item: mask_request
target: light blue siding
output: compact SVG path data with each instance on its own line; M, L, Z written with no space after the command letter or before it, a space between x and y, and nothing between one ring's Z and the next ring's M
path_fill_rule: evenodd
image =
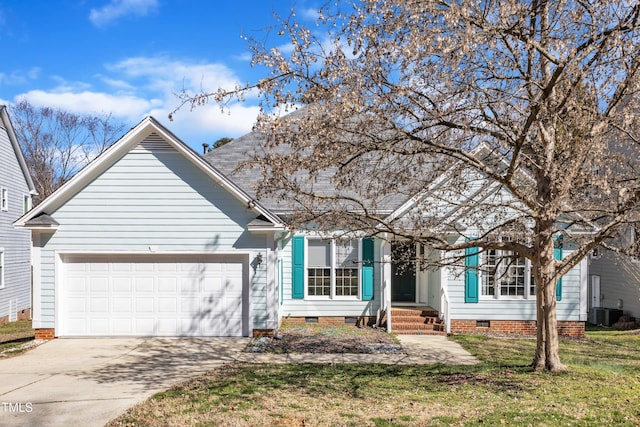
M17 229L12 225L24 212L24 196L29 196L29 188L6 130L0 121L0 187L8 189L8 211L0 211L0 247L4 252L4 288L0 289L0 319L14 316L23 310L29 309L31 305L30 252L31 241L29 230ZM14 310L10 314L10 307Z
M292 298L292 239L283 241L283 247L280 252L280 256L283 260L284 281L283 286L283 304L280 311L280 316L285 318L288 316L294 317L313 316L375 316L380 306L380 282L381 274L380 263L374 263L374 279L373 300L367 301L352 299L296 299ZM378 240L374 240L374 260L380 259L380 244Z
M496 298L479 295L477 303L465 303L465 280L464 267L449 268L448 282L447 286L450 300L450 313L451 319L462 320L536 320L536 304L535 295L527 298L519 297L502 297ZM579 263L562 278L562 301L557 301L557 317L559 321L581 321L581 309L580 305L582 289L581 266ZM569 252L565 248L565 257Z
M78 252L150 252L150 248L157 253L193 252L202 253L248 253L251 260L259 253L266 254L266 235L248 233L246 227L256 214L176 151L165 150L157 152L129 152L57 210L49 213L60 224L57 231L42 245L41 258L41 328L54 328L54 305L55 251ZM250 292L252 328L266 328L267 315L266 296L266 264L253 272Z

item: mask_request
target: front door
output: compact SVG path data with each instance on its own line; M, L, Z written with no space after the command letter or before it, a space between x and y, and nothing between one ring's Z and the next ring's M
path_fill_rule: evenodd
M392 242L391 248L392 252L391 256L392 260L391 272L392 276L391 291L391 296L392 302L403 302L416 303L416 247L414 243Z

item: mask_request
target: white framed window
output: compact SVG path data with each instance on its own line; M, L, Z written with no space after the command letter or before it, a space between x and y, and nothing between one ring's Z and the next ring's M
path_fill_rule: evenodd
M30 195L24 194L23 197L23 213L25 213L29 211L32 207L32 199Z
M327 298L350 299L359 297L361 277L360 276L361 252L359 239L324 239L308 238L306 254L306 296L312 298Z
M1 188L0 191L0 209L3 211L8 211L8 189L6 188Z
M496 250L488 250L482 254L482 266L480 296L486 299L491 298L509 298L513 299L530 298L535 298L535 284L531 272L531 266L529 260L513 252Z

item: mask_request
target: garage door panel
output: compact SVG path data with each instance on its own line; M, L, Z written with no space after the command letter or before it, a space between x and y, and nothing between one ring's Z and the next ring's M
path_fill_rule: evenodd
M141 262L143 263L138 262L140 263L134 263L133 266L135 272L153 272L154 270L154 264L152 263L147 263Z
M177 302L176 297L172 297L168 298L158 298L158 311L163 314L165 313L169 314L173 314L177 313Z
M178 277L159 277L158 282L158 292L170 292L175 293L178 288Z
M66 302L68 307L68 312L71 313L80 313L84 314L87 310L86 306L86 302L85 298L68 298Z
M70 317L66 320L69 322L68 328L69 334L73 335L77 335L81 336L86 334L88 330L86 323L87 323L87 319L80 317Z
M243 256L206 257L130 256L96 256L72 256L65 259L65 276L62 282L62 336L241 336L246 332L247 308L243 303L243 292L248 286L242 276L248 272L247 259Z
M159 319L157 325L157 334L163 336L173 336L178 335L178 319L174 318L170 319Z
M139 277L134 279L135 281L135 291L138 292L153 292L154 288L154 281L153 277Z
M132 327L133 323L132 319L128 318L114 318L112 317L110 322L111 328L110 332L114 335L132 335L133 331Z
M155 328L155 318L135 318L134 321L135 328L133 332L134 335L149 336L157 335Z
M93 294L101 292L109 292L109 279L106 277L93 277L89 280L89 284L90 292Z
M125 293L129 293L133 290L132 282L130 277L112 277L112 291L115 292Z
M99 335L106 335L109 331L109 317L103 317L101 318L92 318L90 322L89 321L90 330L94 332Z
M143 298L137 297L139 298L135 298L135 311L139 313L153 313L154 311L154 298L150 297Z
M132 302L131 297L113 297L112 300L112 313L128 313L132 312Z
M180 292L188 294L189 293L198 293L200 290L200 282L193 277L180 278Z
M101 273L99 272L105 273L109 272L109 264L107 263L102 263L96 262L88 265L88 270L93 273Z
M111 272L114 273L128 273L132 272L133 268L134 268L132 264L128 263L112 263L110 264Z
M91 298L90 301L89 310L93 313L108 313L109 311L109 298Z

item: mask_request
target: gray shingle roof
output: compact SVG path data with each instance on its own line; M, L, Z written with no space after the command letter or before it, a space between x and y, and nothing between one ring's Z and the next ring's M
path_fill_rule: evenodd
M258 186L262 180L261 170L255 167L237 167L243 162L249 160L257 153L262 153L266 137L264 133L257 131L253 131L205 154L204 159L216 168L247 193L256 197ZM338 194L359 198L363 197L358 193L347 188L338 189L332 179L335 173L335 169L326 169L318 172L312 184L314 193L324 195L334 195ZM383 214L389 214L399 207L416 193L411 194L400 192L380 195L375 201L360 200L366 204L374 202L376 212ZM292 212L291 206L285 201L267 197L256 199L266 208L278 215L282 216ZM368 173L366 163L362 168L362 177L358 182L364 183L377 179L376 174ZM294 117L303 114L299 111L288 115ZM285 147L281 146L279 148L286 151Z

